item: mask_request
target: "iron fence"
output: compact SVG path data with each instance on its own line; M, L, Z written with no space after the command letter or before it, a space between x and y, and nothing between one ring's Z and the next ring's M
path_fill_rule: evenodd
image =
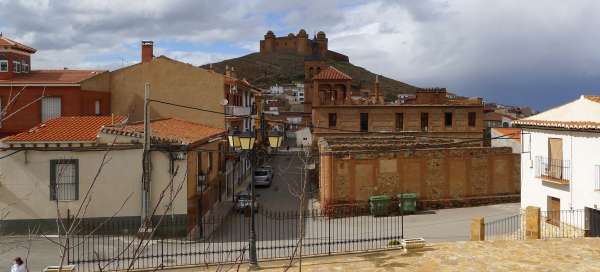
M585 236L586 225L588 220L588 216L584 210L563 210L559 211L540 211L540 239L565 238L579 238ZM525 213L521 213L509 217L485 223L485 240L521 240L526 239L526 217Z
M524 226L525 218L524 214L520 213L512 216L485 223L485 240L521 240L525 239Z
M81 271L159 268L188 265L236 264L248 261L248 242L250 226L249 211L240 213L233 213L224 217L216 217L210 216L203 218L200 225L190 225L185 216L177 217L165 217L162 222L156 221L151 235L140 236L138 232L140 225L139 221L104 222L100 227L100 222L82 222L78 233L69 237L70 249L67 258L69 264L76 264ZM302 256L330 255L340 253L364 251L386 248L397 244L403 233L402 224L403 217L397 214L389 216L374 217L369 214L368 206L349 206L334 211L304 210L301 218L300 211L278 211L259 209L256 215L257 247L259 260L282 259L300 255L299 237L302 237Z

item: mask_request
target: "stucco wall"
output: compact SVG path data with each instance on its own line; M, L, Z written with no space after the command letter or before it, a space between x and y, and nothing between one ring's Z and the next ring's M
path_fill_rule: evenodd
M50 160L57 159L79 159L79 201L62 201L58 203L64 217L69 209L72 215L81 204L102 159L104 152L100 151L76 152L68 151L22 151L0 161L0 210L7 213L6 220L21 219L49 219L56 218L56 202L50 200L49 190L50 168ZM140 198L142 167L142 149L111 151L108 156L109 160L102 170L91 193L91 201L84 217L110 217L118 210L131 193L131 196L122 209L116 216L140 216ZM186 169L185 161L177 161L180 168L178 175L173 179L174 183L172 191L168 185L171 180L169 176L169 160L166 154L158 152L152 152L152 169L151 207L155 206L159 198L161 191L167 188L167 198L175 197L172 212L176 214L187 214L185 177ZM161 214L165 211L167 200L163 200L156 214ZM171 194L181 182L185 183L179 195ZM13 151L4 151L2 155Z
M325 189L321 194L322 205L347 203L367 201L369 196L384 194L392 196L402 192L416 193L419 200L436 200L459 199L473 197L518 194L520 189L519 156L511 153L509 148L453 148L451 149L441 149L419 150L412 154L406 152L372 153L344 155L321 155L320 169L321 173L321 190Z
M569 131L559 131L535 129L523 129L523 151L521 155L522 193L521 204L523 208L530 205L539 207L543 210L547 209L548 196L560 198L561 210L591 208L600 207L600 192L595 190L595 182L598 178L595 174L595 166L600 164L600 133ZM561 138L563 143L563 159L570 161L571 181L566 185L559 185L543 181L535 175L536 168L535 160L537 156L548 157L548 138Z
M128 115L131 121L139 121L143 119L144 82L150 82L150 98L194 107L198 107L223 113L224 108L221 104L224 98L224 76L204 69L163 57L158 57L149 62L134 65L111 72L110 86L112 97L111 108L114 113ZM171 117L176 117L186 120L216 127L224 127L224 115L181 108L155 103L150 103L151 119Z

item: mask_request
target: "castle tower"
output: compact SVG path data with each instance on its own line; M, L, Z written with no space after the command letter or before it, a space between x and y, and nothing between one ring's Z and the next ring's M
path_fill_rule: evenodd
M305 30L301 29L296 37L297 46L297 50L298 54L303 55L305 56L310 54L308 36Z
M318 55L325 57L328 50L328 38L327 40L326 35L323 31L319 31L316 36L315 41L318 47Z
M263 53L273 52L275 48L275 43L276 37L274 33L270 30L264 35L264 40L260 41L260 52Z

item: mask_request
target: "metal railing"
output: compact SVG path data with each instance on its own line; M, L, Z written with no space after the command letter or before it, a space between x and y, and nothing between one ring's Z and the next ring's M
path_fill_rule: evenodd
M538 156L536 159L536 177L548 181L560 183L568 183L571 178L571 164L570 160L562 160L550 159L546 157Z
M167 215L162 222L155 220L154 233L145 239L135 234L140 226L139 219L111 221L100 226L98 221L84 221L78 234L70 237L71 248L68 255L68 263L77 265L81 271L138 269L159 268L190 265L227 264L248 262L248 243L250 223L249 211L245 210L222 217L205 216L198 225L188 221L185 215L173 217ZM372 217L365 206L351 206L333 211L305 210L301 221L299 211L274 211L259 208L256 217L257 246L259 260L281 259L297 256L301 226L304 230L302 246L303 256L329 255L339 253L364 251L389 247L397 244L402 237L402 217L397 213L391 216Z
M586 215L584 210L563 210L559 211L540 211L540 239L565 238L577 238L585 236L586 222ZM485 240L521 240L526 239L526 217L525 213L520 213L509 217L485 223Z
M78 184L76 183L58 183L56 184L52 184L50 187L50 192L51 198L52 200L65 201L71 201L78 200Z
M251 107L233 106L225 106L225 114L231 116L246 116L252 114L252 109Z

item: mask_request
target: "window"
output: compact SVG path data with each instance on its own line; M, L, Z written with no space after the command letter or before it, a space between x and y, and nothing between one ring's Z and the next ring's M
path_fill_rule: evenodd
M469 112L468 115L468 126L471 127L475 127L476 125L476 112Z
M50 200L65 201L79 200L79 187L78 164L78 160L74 159L68 160L50 160Z
M61 98L59 97L46 97L42 98L42 114L41 118L42 122L61 116Z
M20 73L21 69L21 67L20 62L16 61L13 61L13 72L16 73Z
M329 113L328 119L329 123L329 127L336 127L337 123L337 114L335 113Z
M565 166L563 160L563 143L561 138L548 138L548 163L547 167L548 171L548 176L554 178L563 179L563 171Z
M421 131L428 131L428 113L424 112L422 113L421 114Z
M207 173L210 173L213 167L212 168L213 164L213 154L212 152L208 152L207 155L208 155L207 166Z
M369 128L368 121L368 113L360 113L360 131L363 132L368 132L368 126Z
M24 62L23 64L22 71L24 73L28 73L29 71L29 64L28 64Z
M6 60L0 60L0 72L8 72L8 61Z
M450 128L452 127L453 119L453 114L450 112L446 112L444 116L444 119L445 127Z
M100 100L96 100L94 104L94 111L95 115L100 115L101 113L101 107Z
M404 130L404 114L402 113L396 113L396 117L395 122L396 129L397 131L401 131Z

